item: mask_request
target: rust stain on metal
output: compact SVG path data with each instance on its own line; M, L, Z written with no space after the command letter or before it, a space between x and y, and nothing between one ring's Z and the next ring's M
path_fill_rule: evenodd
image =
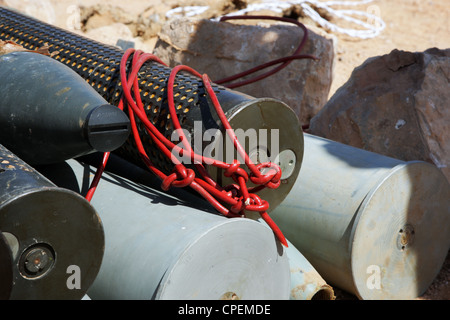
M291 296L294 297L298 295L297 292L303 292L307 291L307 287L310 285L315 285L316 290L310 293L306 298L306 300L311 300L314 296L322 291L321 299L326 300L334 300L335 298L334 291L331 286L329 286L321 276L315 271L304 272L300 270L296 270L293 272L300 272L304 273L304 277L305 281L303 284L298 285L291 289ZM291 269L291 274L293 271Z
M236 293L232 292L228 292L224 294L223 294L220 300L240 300L240 299Z

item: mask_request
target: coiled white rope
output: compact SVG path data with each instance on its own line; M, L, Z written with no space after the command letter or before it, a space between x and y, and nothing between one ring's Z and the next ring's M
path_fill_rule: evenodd
M210 8L208 7L210 6L185 6L183 7L177 7L170 10L166 12L166 18L170 18L174 16L179 15L187 17L190 17L199 15L203 13Z
M367 4L373 2L373 0L347 1L335 1L299 0L276 1L263 0L259 3L254 3L250 4L244 9L227 14L230 15L244 15L250 12L265 10L269 10L274 12L281 13L285 10L295 5L299 5L307 16L317 23L323 28L330 31L347 35L355 38L366 39L378 36L385 27L384 21L377 15L364 11L348 9L347 10L339 9L333 9L332 6L354 6ZM190 6L186 7L178 7L167 12L165 17L170 18L181 13L182 15L190 17L198 15L206 11L210 7L206 6ZM330 22L322 17L313 7L320 8L326 11L331 15L343 20L353 23L362 27L364 29L354 29L344 28ZM354 16L364 17L365 21L355 18Z

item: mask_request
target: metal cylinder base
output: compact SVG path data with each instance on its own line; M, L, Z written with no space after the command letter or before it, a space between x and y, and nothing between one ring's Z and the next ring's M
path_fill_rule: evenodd
M274 220L280 227L286 236L301 252L328 283L352 293L363 299L414 299L425 291L439 272L450 246L450 185L437 167L425 162L405 162L310 135L305 134L305 155L299 178L288 196L272 214Z

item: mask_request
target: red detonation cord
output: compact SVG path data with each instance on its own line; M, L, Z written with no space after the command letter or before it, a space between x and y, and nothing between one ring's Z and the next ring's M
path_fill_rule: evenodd
M141 99L138 80L138 72L147 61L154 61L165 65L159 58L152 54L146 53L139 50L129 49L123 55L120 66L120 74L123 91L118 107L122 110L127 107L134 139L141 158L148 168L162 180L162 189L166 191L171 187L184 187L189 186L197 192L204 198L218 211L226 217L238 217L243 216L245 210L258 212L284 246L288 246L286 239L278 227L269 216L267 212L269 205L267 201L263 200L255 193L266 187L274 189L280 185L281 169L275 163L267 162L256 165L252 162L235 135L226 117L214 92L209 78L206 74L202 75L188 66L180 65L173 68L169 76L167 87L168 105L169 111L174 127L184 148L180 147L167 139L148 119ZM175 107L173 90L177 73L183 71L202 79L208 95L229 137L250 171L250 175L240 167L240 163L236 160L229 164L194 153L185 135L179 122ZM140 138L136 123L136 116L141 121L146 130L161 152L167 157L171 159L175 166L171 174L167 176L153 164L147 154ZM236 76L221 80L220 83L228 82L275 64L283 64L277 68L253 79L232 86L234 87L250 83L261 79L280 70L294 59L315 58L307 55L298 55L306 40L306 27L294 20L293 21L304 29L304 37L299 47L293 55L286 58L278 59L247 71ZM233 179L235 184L223 187L213 180L203 165L209 164L224 170L224 175ZM102 163L98 168L86 197L87 201L91 200L106 166L110 153L106 152L103 157ZM201 177L196 177L194 170L187 168L175 155L188 156L193 162ZM224 17L223 20L248 18L271 19L291 22L292 19L262 16L247 16L243 17ZM131 69L127 75L127 63L132 54ZM256 187L248 188L246 184L249 179ZM265 175L260 172L263 168L269 169ZM227 204L231 209L226 208L222 203Z

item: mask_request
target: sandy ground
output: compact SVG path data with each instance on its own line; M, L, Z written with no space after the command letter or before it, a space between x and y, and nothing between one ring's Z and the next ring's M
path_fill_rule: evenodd
M346 82L354 68L360 65L368 58L389 53L393 48L408 51L423 51L434 46L441 49L450 48L450 0L375 0L371 2L350 8L375 14L385 22L386 28L375 38L361 40L337 33L330 33L336 37L336 62L334 76L329 96L333 94L340 86ZM89 7L106 2L97 0L0 0L0 4L7 4L45 21L76 32L90 31L82 28L78 24L80 16L79 6ZM109 0L108 4L120 8L126 17L121 19L133 18L144 12L155 15L156 21L160 21L157 15L177 5L209 5L216 8L226 3L237 5L246 2L259 2L255 0L242 1L238 0L216 1L198 0L187 1L129 0L125 1ZM449 254L440 273L425 294L417 299L450 300L450 256ZM135 38L137 47L150 53L155 43L155 37L149 34ZM110 24L114 22L110 17L100 17L90 22L91 26L83 26L92 28ZM337 299L354 299L355 297L336 289ZM346 27L354 27L343 21L332 17L330 22ZM299 18L303 23L314 23L310 20ZM336 9L343 8L337 5Z

